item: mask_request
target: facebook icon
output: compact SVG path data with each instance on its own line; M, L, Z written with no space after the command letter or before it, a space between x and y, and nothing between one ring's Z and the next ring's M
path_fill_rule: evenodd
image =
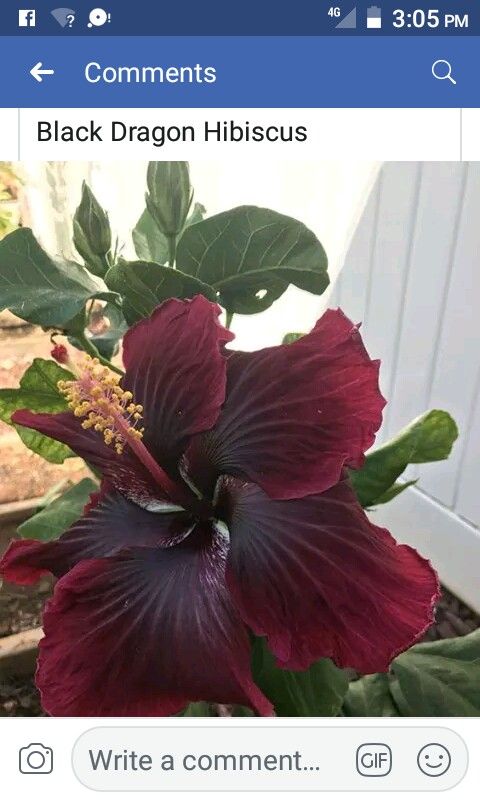
M29 9L31 10L19 10L19 18L18 25L21 27L35 27L35 22L36 14L35 10Z

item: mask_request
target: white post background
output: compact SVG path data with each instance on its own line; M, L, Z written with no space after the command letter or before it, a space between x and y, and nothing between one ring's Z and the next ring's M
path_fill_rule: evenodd
M355 321L363 320L363 335L371 356L382 358L381 385L388 400L380 441L393 435L413 418L431 408L449 410L459 426L460 435L448 460L411 469L406 477L419 479L418 485L374 513L371 517L429 556L450 589L480 611L480 494L478 485L480 453L480 343L478 313L480 298L480 163L411 163L385 163L356 231L329 304L341 306Z

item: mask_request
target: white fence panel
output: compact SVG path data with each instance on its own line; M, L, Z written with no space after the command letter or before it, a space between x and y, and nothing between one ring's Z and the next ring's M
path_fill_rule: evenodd
M453 257L452 270L446 297L445 308L440 310L442 319L430 402L450 410L457 421L462 435L450 459L437 464L422 476L422 488L452 509L455 505L455 490L461 477L462 456L468 436L475 400L475 392L478 388L478 371L480 360L479 310L480 290L480 164L469 165L464 200L458 224L458 239ZM480 518L472 521L480 524Z
M391 436L417 415L430 408L443 408L453 414L461 432L450 460L410 470L408 477L419 477L418 486L375 513L375 519L390 526L396 535L416 546L433 559L444 581L475 607L480 608L479 568L480 558L480 492L478 486L480 454L480 330L478 309L480 302L480 164L442 163L404 164L385 164L354 236L332 298L356 321L364 320L363 333L370 355L382 358L381 386L389 401L379 441Z

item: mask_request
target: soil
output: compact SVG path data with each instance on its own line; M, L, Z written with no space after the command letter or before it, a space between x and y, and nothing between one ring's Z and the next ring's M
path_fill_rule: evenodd
M35 588L23 587L5 583L0 590L0 638L41 626L41 616L43 607L51 592L51 580L45 579Z
M5 716L13 716L17 717L26 716L32 716L37 717L46 716L41 707L39 694L35 686L33 676L30 678L24 676L20 677L4 678L0 677L0 717Z
M11 584L4 584L0 591L0 637L6 636L41 626L41 616L43 607L51 591L52 581L45 579L34 589L15 586ZM0 716L44 716L40 703L39 693L35 686L33 676L4 676L0 674Z
M467 635L480 627L480 616L473 611L455 596L444 588L441 596L437 604L436 613L436 621L427 632L424 638L427 642Z

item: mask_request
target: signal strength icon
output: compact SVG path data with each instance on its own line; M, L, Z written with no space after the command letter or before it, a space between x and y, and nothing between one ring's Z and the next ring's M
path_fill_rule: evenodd
M357 25L357 10L355 6L335 27L337 29L356 29Z
M67 27L71 28L75 20L75 11L69 8L57 8L50 12L53 17L63 28Z

